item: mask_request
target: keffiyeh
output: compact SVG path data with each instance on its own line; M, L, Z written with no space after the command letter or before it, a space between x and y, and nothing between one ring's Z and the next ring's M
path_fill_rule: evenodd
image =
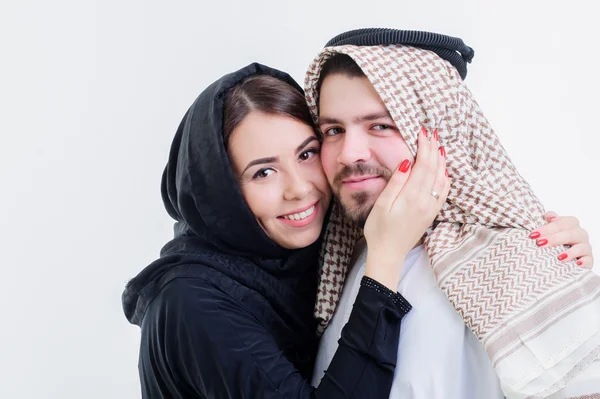
M590 375L600 356L600 276L571 262L564 263L556 260L561 248L538 247L528 234L543 222L543 208L528 184L518 173L471 93L452 64L431 51L403 45L364 46L344 45L324 48L310 66L305 81L306 97L315 121L318 117L316 85L324 62L335 53L347 54L356 62L376 89L412 153L416 154L417 134L423 126L429 131L437 128L441 143L448 149L447 167L452 181L448 198L433 227L426 235L425 244L438 284L467 325L481 342L491 359L508 398L544 398L568 386L574 386L573 395L600 394L600 375ZM326 231L321 257L322 268L315 314L325 328L334 311L343 284L354 243L361 233L350 221L345 220L339 205L335 205Z

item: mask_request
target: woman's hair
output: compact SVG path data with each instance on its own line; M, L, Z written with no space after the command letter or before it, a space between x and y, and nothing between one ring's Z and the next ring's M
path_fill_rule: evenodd
M336 74L340 74L351 78L356 77L361 77L366 76L362 70L351 57L346 54L340 53L336 53L325 61L316 85L316 92L320 93L321 86L325 78L329 75Z
M313 128L314 126L304 95L294 87L280 79L267 74L256 74L248 77L241 81L228 92L225 99L223 133L225 146L227 147L231 134L250 112L256 111L290 117Z

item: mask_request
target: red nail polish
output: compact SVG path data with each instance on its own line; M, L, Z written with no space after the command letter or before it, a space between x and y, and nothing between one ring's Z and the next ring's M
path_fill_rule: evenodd
M407 159L401 163L401 164L399 168L400 172L405 173L407 172L411 165L411 162Z
M444 146L441 146L439 149L440 154L445 158L446 158L446 152Z
M583 262L580 260L579 260L575 263L579 266L582 266Z
M558 257L558 260L562 261L568 257L569 256L565 253L561 253Z
M553 222L557 217L555 216L553 216L549 218L548 221L549 222Z
M438 134L437 129L434 129L433 134L436 141L439 141L439 137Z
M531 233L530 236L531 239L535 239L539 238L541 234L539 232L535 231Z
M548 240L546 239L538 239L536 242L537 245L539 246L543 246L547 244L548 242Z
M421 131L426 138L427 136L427 131L423 126Z
M449 177L449 174L447 170L445 170L445 176L448 177Z

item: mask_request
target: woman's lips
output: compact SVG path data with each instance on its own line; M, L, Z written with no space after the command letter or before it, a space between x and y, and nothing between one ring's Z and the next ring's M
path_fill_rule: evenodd
M294 227L303 227L308 225L313 222L316 218L319 212L319 207L320 201L317 201L316 203L302 211L291 214L286 214L285 217L280 215L277 219L287 225Z

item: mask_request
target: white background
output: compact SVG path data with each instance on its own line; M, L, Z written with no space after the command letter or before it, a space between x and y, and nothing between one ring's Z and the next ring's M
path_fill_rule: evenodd
M186 109L205 86L225 73L257 61L285 70L302 82L305 68L328 39L343 31L363 27L387 27L436 31L463 38L476 52L467 81L512 158L548 209L578 216L591 235L596 254L600 254L600 231L596 192L600 165L600 116L599 31L595 1L583 0L564 2L539 0L335 1L114 1L3 1L0 10L0 247L2 251L0 286L0 398L140 398L137 370L139 328L128 324L121 311L120 296L126 281L156 257L161 246L171 237L171 223L160 201L160 179L174 132Z

